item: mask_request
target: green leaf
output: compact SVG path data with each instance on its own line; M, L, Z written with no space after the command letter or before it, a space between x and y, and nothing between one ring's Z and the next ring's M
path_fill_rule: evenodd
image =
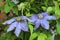
M59 19L60 17L60 9L56 10L55 9L55 14Z
M55 7L54 11L55 9L55 16L56 14L57 18L60 18L60 14L59 3L57 1L53 1L53 2L55 5L54 9Z
M9 26L5 26L4 31L7 31L8 27Z
M10 7L7 3L5 6L5 11L7 14L10 10Z
M11 0L6 0L6 3L9 3L10 1Z
M36 0L30 0L30 3L32 3Z
M16 38L16 36L14 35L12 35L11 40L15 40Z
M3 6L0 6L0 10L3 10L5 5L1 5Z
M46 40L47 39L47 35L42 33L41 32L37 39L38 40Z
M5 34L6 40L15 40L16 38L16 36L11 32L9 32Z
M57 1L53 1L53 2L55 5L55 10L59 9L59 3Z
M22 31L19 36L22 40L24 36L24 32Z
M29 27L31 35L33 32L33 27L30 23Z
M49 34L48 33L47 40L52 40L52 36L53 35Z
M13 8L13 12L17 15L18 15L18 8L16 6Z
M9 2L10 9L14 7L15 4L13 2Z
M60 34L60 21L57 21L56 27L57 29L57 33Z
M45 12L47 8L43 6L42 5L42 8Z
M0 40L6 40L6 38L4 37L0 37Z
M53 10L53 8L52 7L48 7L47 10L47 12L52 12Z
M23 9L25 8L25 3L20 3L20 8Z
M11 12L9 11L13 8L14 4L15 3L10 2L9 4L5 4L5 8L4 8L6 13Z
M38 12L37 8L32 8L30 9L36 13Z
M56 35L55 38L55 40L60 40L60 35Z
M33 35L32 33L29 39L30 40L32 40L36 38L37 37L37 33L33 33Z
M29 13L31 12L25 12L26 14L26 16L30 16L33 15Z
M0 40L6 40L6 36L4 32L0 37Z
M55 9L55 13L59 19L60 16L60 14L59 3L57 1L53 1L54 5L55 3L55 7L54 11Z

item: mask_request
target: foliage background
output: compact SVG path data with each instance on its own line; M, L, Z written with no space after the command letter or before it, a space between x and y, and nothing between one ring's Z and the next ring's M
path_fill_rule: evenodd
M29 30L31 31L27 32L24 32L22 31L19 37L16 37L13 33L13 31L8 33L6 31L8 27L8 25L2 25L3 22L7 20L12 18L13 17L17 16L24 15L28 17L32 15L33 14L37 14L43 12L47 12L51 15L55 15L57 18L57 20L55 21L49 21L50 23L50 29L55 30L56 30L55 35L56 33L55 38L55 40L60 40L60 0L19 0L11 2L13 1L11 0L0 0L0 40L52 40L52 34L50 30L46 30L42 28L42 27L35 31L33 29L34 25L32 23L28 22L29 26ZM20 5L19 7L18 9L18 5ZM19 3L16 3L17 2Z

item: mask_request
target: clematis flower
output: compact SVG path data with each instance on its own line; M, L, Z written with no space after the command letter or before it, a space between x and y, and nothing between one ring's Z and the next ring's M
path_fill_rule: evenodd
M26 16L18 16L20 17L15 17L3 23L4 25L9 24L10 24L8 30L7 28L7 32L9 32L15 29L14 34L18 37L22 29L22 31L28 31L28 26L26 20Z
M47 15L49 14L47 12L43 12L38 14L33 14L32 16L28 18L28 21L33 22L35 25L34 30L36 30L40 25L44 28L48 30L50 26L49 25L48 19L49 20L56 20L56 17L54 16Z

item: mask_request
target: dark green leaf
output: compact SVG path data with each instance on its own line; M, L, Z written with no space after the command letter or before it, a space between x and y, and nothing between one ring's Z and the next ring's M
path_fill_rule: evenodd
M5 11L7 14L10 10L10 7L7 3L5 6Z
M14 6L13 11L17 16L18 14L18 9L19 8L15 7Z
M9 11L13 8L14 4L12 2L9 4L5 4L5 11L6 13L11 12Z
M57 33L60 34L60 21L57 21L56 27L57 29Z

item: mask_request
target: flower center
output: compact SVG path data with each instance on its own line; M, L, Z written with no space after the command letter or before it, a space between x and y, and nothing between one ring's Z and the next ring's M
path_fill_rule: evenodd
M44 17L42 14L39 14L39 17L40 19Z
M16 17L17 22L18 21L21 21L21 17Z

